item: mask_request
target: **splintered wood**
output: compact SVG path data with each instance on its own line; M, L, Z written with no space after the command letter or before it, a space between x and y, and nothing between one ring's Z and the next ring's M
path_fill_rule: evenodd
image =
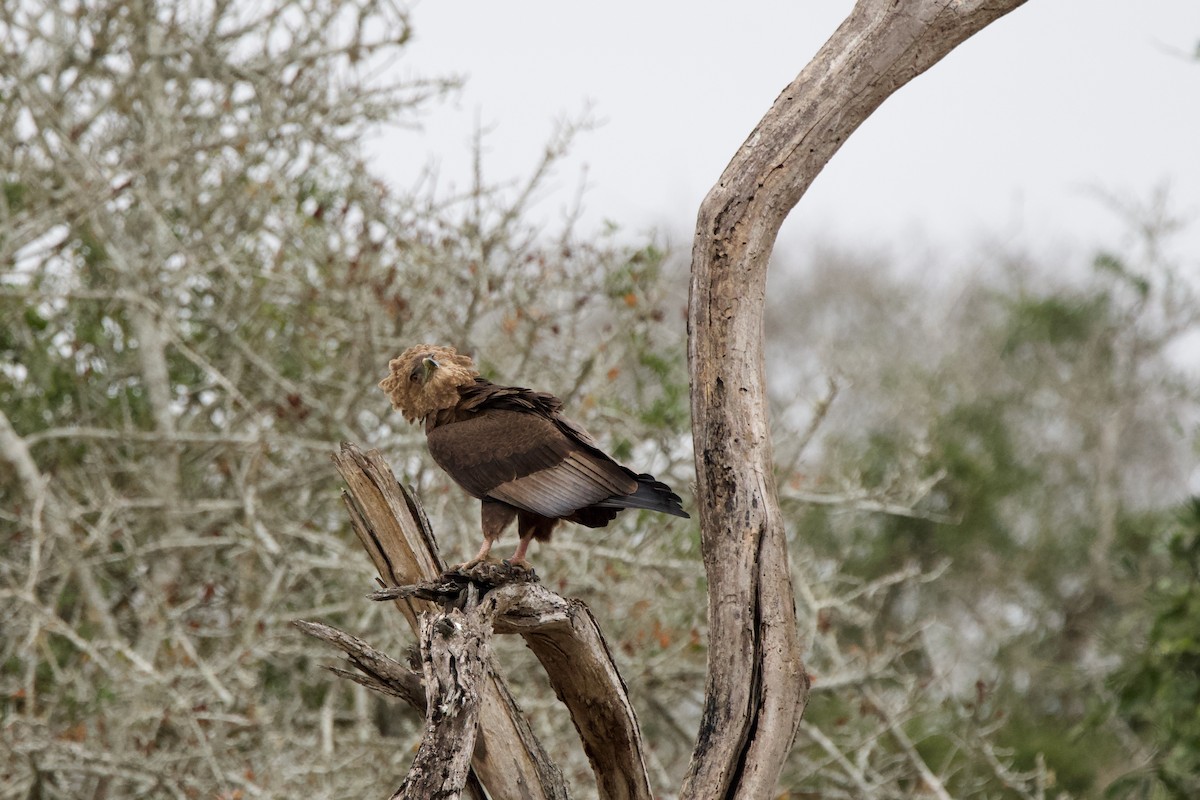
M400 697L425 714L423 740L408 774L393 797L414 799L470 797L567 799L567 786L558 768L549 760L511 696L489 646L492 634L520 634L540 661L556 694L568 709L595 774L600 798L647 800L652 797L637 719L603 635L586 605L546 590L529 570L485 563L467 573L446 572L428 523L417 501L399 484L381 455L345 444L333 460L347 485L343 495L354 530L379 572L384 589L371 595L372 599L394 602L418 637L421 656L420 675L356 638L318 623L297 623L302 630L342 649L354 670L334 670L372 689Z

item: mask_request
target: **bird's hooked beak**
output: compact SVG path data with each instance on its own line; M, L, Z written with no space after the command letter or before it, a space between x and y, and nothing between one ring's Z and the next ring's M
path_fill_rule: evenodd
M434 372L440 365L436 360L431 357L427 356L422 360L423 371L423 383L427 383Z

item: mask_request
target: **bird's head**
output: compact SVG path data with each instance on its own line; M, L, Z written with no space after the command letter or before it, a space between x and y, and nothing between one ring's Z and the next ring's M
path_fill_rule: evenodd
M459 401L459 387L471 385L479 374L469 356L459 355L454 348L423 344L410 348L389 362L389 374L378 385L389 396L393 408L401 412L407 421L414 422L422 420L433 412L452 407Z

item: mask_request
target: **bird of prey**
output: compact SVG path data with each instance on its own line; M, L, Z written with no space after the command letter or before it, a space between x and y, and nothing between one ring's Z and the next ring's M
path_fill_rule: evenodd
M454 348L423 344L412 347L389 362L389 375L378 384L407 421L424 423L430 455L467 493L481 500L483 544L476 556L459 567L466 570L487 559L490 549L515 517L521 539L509 563L529 568L525 555L531 539L548 540L557 522L563 519L590 527L604 527L624 508L648 509L687 518L680 497L650 475L634 473L603 452L585 430L559 413L562 403L556 396L523 388L498 385L480 377L470 357L458 354Z

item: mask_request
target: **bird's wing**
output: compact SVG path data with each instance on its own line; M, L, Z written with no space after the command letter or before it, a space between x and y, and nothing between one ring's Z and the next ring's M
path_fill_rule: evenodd
M569 435L548 416L535 412L493 408L466 415L457 421L436 427L428 432L429 450L434 459L454 480L475 497L494 499L543 516L562 517L611 497L627 495L637 490L638 484L635 476L599 451Z

